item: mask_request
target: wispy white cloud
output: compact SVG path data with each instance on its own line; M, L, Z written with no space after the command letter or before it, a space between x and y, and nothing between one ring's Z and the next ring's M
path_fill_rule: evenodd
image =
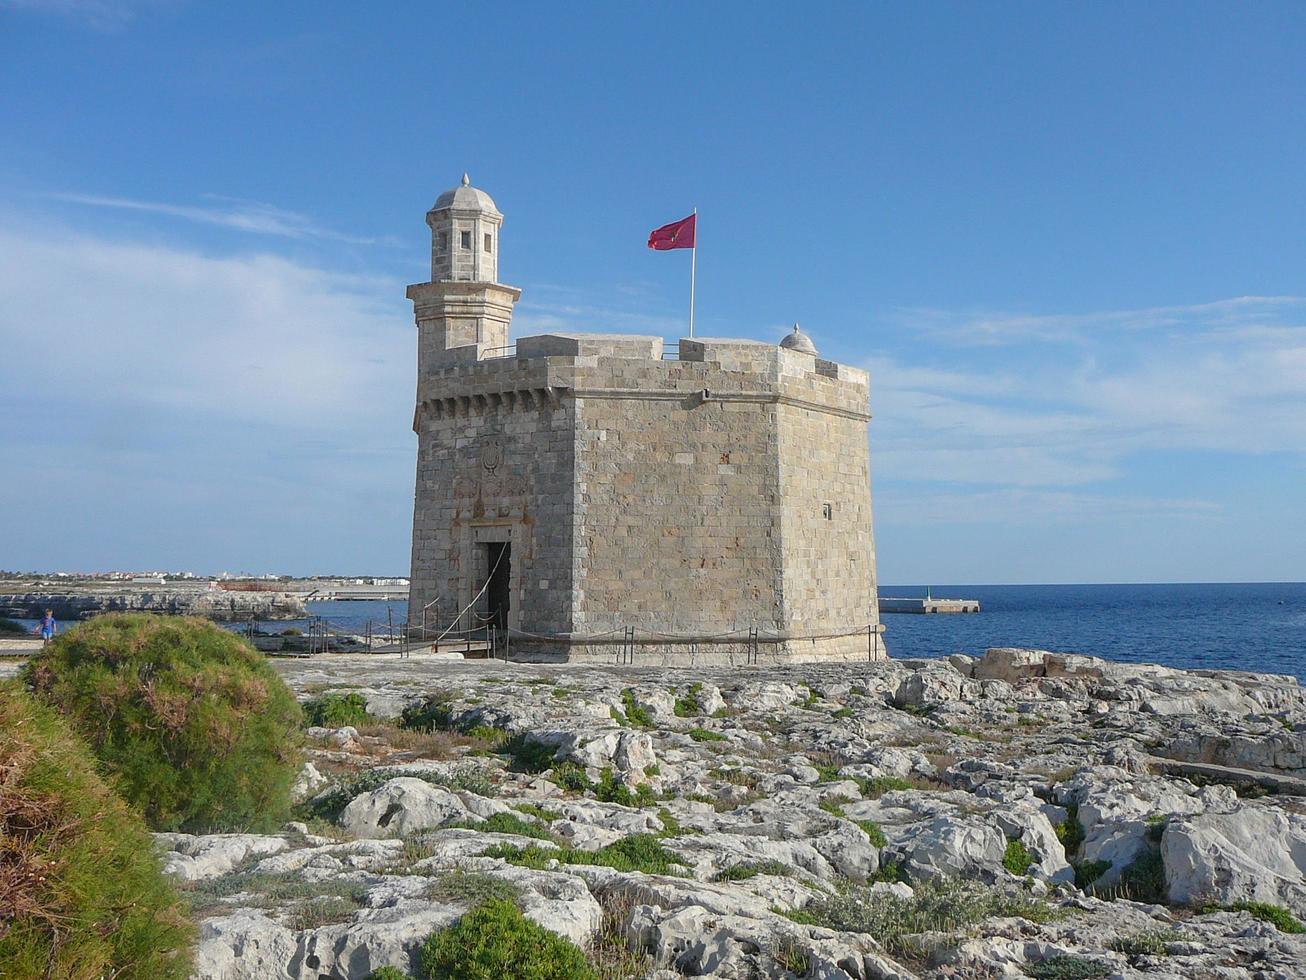
M125 28L142 14L151 10L177 6L181 0L0 0L0 9L55 16L78 25L98 31L112 32Z
M1161 450L1212 450L1238 454L1261 452L1306 453L1306 325L1306 299L1243 298L1191 306L1116 312L1099 317L993 317L984 321L979 333L1000 322L1004 332L1067 329L1074 332L1073 348L1027 345L977 360L946 346L914 348L910 364L900 355L881 355L871 359L873 423L872 438L877 469L891 478L1015 487L1063 487L1119 477L1132 454ZM974 319L937 315L932 328L967 340L976 336Z
M213 203L202 206L173 204L117 197L57 192L48 196L61 201L96 207L151 213L256 234L301 239L323 239L359 245L396 245L396 239L354 236L323 227L305 215L262 203L212 196Z

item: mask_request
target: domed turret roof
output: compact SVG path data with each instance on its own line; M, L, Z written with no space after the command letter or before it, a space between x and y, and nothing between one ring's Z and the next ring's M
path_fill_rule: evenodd
M440 195L431 209L433 211L449 209L486 211L498 214L494 201L488 194L481 190L471 186L468 174L464 173L460 185Z
M779 342L780 347L816 356L818 351L808 335L801 332L799 325L795 323L792 331Z

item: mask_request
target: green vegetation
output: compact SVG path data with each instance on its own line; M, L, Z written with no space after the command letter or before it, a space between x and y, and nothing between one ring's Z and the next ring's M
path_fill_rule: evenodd
M510 768L515 771L529 773L541 773L553 767L555 760L555 748L532 739L523 734L506 738L497 748L498 753L508 755L510 759Z
M697 742L720 742L728 740L726 736L716 732L699 727L688 730L689 737Z
M366 980L415 980L408 974L404 973L401 969L391 966L385 966L369 974Z
M556 812L529 802L519 801L515 801L510 804L518 811L546 822L551 822L559 818L561 816Z
M492 900L515 901L520 895L520 889L511 882L482 872L455 870L442 874L432 881L425 893L425 897L448 902L466 902L477 904Z
M1150 844L1121 874L1118 884L1109 889L1097 890L1104 898L1122 898L1138 902L1154 904L1166 904L1168 891L1163 859L1158 847Z
M620 726L625 727L629 727L629 722L625 714L620 710L615 707L610 707L609 713L611 718Z
M1282 932L1292 934L1306 934L1306 927L1287 908L1269 903L1251 902L1240 902L1229 905L1208 905L1201 908L1200 913L1205 914L1220 910L1245 912L1262 921L1272 924Z
M440 730L452 730L452 709L448 697L430 697L420 704L403 709L400 718L400 728L425 732Z
M96 774L95 760L53 711L40 705L10 685L0 686L0 906L0 975L13 980L44 980L49 977L88 980L109 976L157 980L185 980L190 974L190 948L195 933L173 888L162 875L150 836L141 822Z
M564 762L553 767L551 779L556 785L565 790L582 793L593 790L594 786L587 777L583 768L574 762Z
M633 689L627 688L622 691L622 697L625 708L625 714L630 725L640 728L649 729L654 727L654 722L650 713L635 702Z
M722 870L711 879L716 882L725 882L746 880L759 875L790 876L793 871L790 867L779 861L770 860L757 862L743 862Z
M781 968L797 976L805 976L811 968L811 955L794 935L785 934L778 937L771 951L771 957Z
M678 717L689 717L703 713L699 695L702 690L703 684L696 682L689 687L686 694L676 699L673 708L674 714Z
M1014 875L1023 876L1027 874L1029 867L1033 862L1033 857L1019 839L1010 839L1006 847L1002 862L1005 869Z
M434 932L420 949L419 958L427 980L502 980L509 977L519 980L596 980L596 975L589 965L582 950L556 934L525 918L515 903L504 899L490 899L465 914L454 926Z
M1055 912L1043 901L1009 897L996 890L957 878L915 883L915 894L910 898L872 892L866 886L855 886L842 893L815 900L804 909L783 913L792 920L804 924L872 935L893 955L911 951L910 936L935 931L954 932L972 927L991 917L1019 916L1037 922L1051 921Z
M882 776L871 779L857 779L862 795L868 798L877 798L888 792L910 790L916 788L912 782L903 778L891 776Z
M358 693L340 694L324 694L303 704L306 725L334 728L363 725L371 720L367 713L366 699Z
M818 804L820 809L836 817L844 818L844 808L840 801L832 799L822 799Z
M821 782L832 782L840 779L839 770L841 767L833 762L822 762L814 760L812 764L817 771Z
M494 845L480 856L500 858L512 864L537 870L546 869L550 860L556 860L564 864L607 866L622 871L638 871L650 874L683 876L684 870L675 855L662 846L659 835L645 833L630 835L595 851L585 851L567 847L548 849L533 845L522 848L507 844Z
M16 636L20 637L30 635L30 631L24 628L22 625L11 619L0 617L0 636Z
M1110 948L1129 957L1146 956L1167 956L1169 943L1177 941L1179 937L1176 933L1162 929L1155 929L1138 932L1118 937L1110 943Z
M510 813L500 812L482 820L470 820L444 823L441 829L471 829L486 833L496 833L509 834L531 838L552 841L556 838L548 829L524 820Z
M851 707L843 706L832 712L832 717L835 719L845 719L854 716L854 711Z
M1076 887L1086 890L1106 872L1111 866L1111 862L1102 860L1073 863L1075 874Z
M1082 845L1085 835L1084 829L1078 817L1078 804L1073 802L1067 805L1067 818L1056 825L1054 829L1058 839L1062 843L1068 857L1074 856Z
M272 909L283 909L296 903L306 903L318 898L329 898L348 903L351 911L362 904L366 888L356 882L345 880L308 881L298 872L265 873L248 870L239 870L234 873L187 884L185 889L194 911L201 912L222 907L226 898L239 895L242 906Z
M871 844L877 848L882 849L887 846L887 839L884 834L882 829L878 823L872 820L854 820L853 822L866 834Z
M1108 976L1112 971L1102 962L1077 956L1061 955L1041 962L1022 967L1027 975L1038 980L1099 980Z
M88 743L128 803L139 810L153 829L210 832L217 830L272 830L286 821L290 808L289 791L300 762L302 712L288 687L249 643L203 619L115 613L78 625L35 655L19 675L36 696L59 712Z

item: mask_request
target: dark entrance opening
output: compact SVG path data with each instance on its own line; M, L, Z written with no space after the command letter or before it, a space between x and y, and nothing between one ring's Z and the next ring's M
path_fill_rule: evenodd
M488 543L486 547L487 551L487 569L489 576L489 581L486 591L488 623L500 629L507 629L510 604L510 551L511 547L509 543Z

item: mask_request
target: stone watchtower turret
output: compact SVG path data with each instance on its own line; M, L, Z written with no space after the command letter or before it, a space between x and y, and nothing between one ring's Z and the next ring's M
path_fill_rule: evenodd
M409 286L406 296L414 302L419 336L419 376L439 364L482 357L486 352L502 351L508 344L508 326L521 290L498 283L499 238L503 217L488 194L472 186L464 173L460 186L441 194L425 217L432 234L430 282Z
M883 658L878 619L867 441L869 378L865 372L822 358L810 337L797 328L777 343L741 339L685 337L667 351L662 337L596 333L555 333L509 340L508 327L520 290L498 283L500 212L464 175L461 185L441 195L426 216L432 235L432 281L412 286L419 354L414 430L418 436L409 623L427 627L426 637L510 635L513 658L749 664L797 660Z

